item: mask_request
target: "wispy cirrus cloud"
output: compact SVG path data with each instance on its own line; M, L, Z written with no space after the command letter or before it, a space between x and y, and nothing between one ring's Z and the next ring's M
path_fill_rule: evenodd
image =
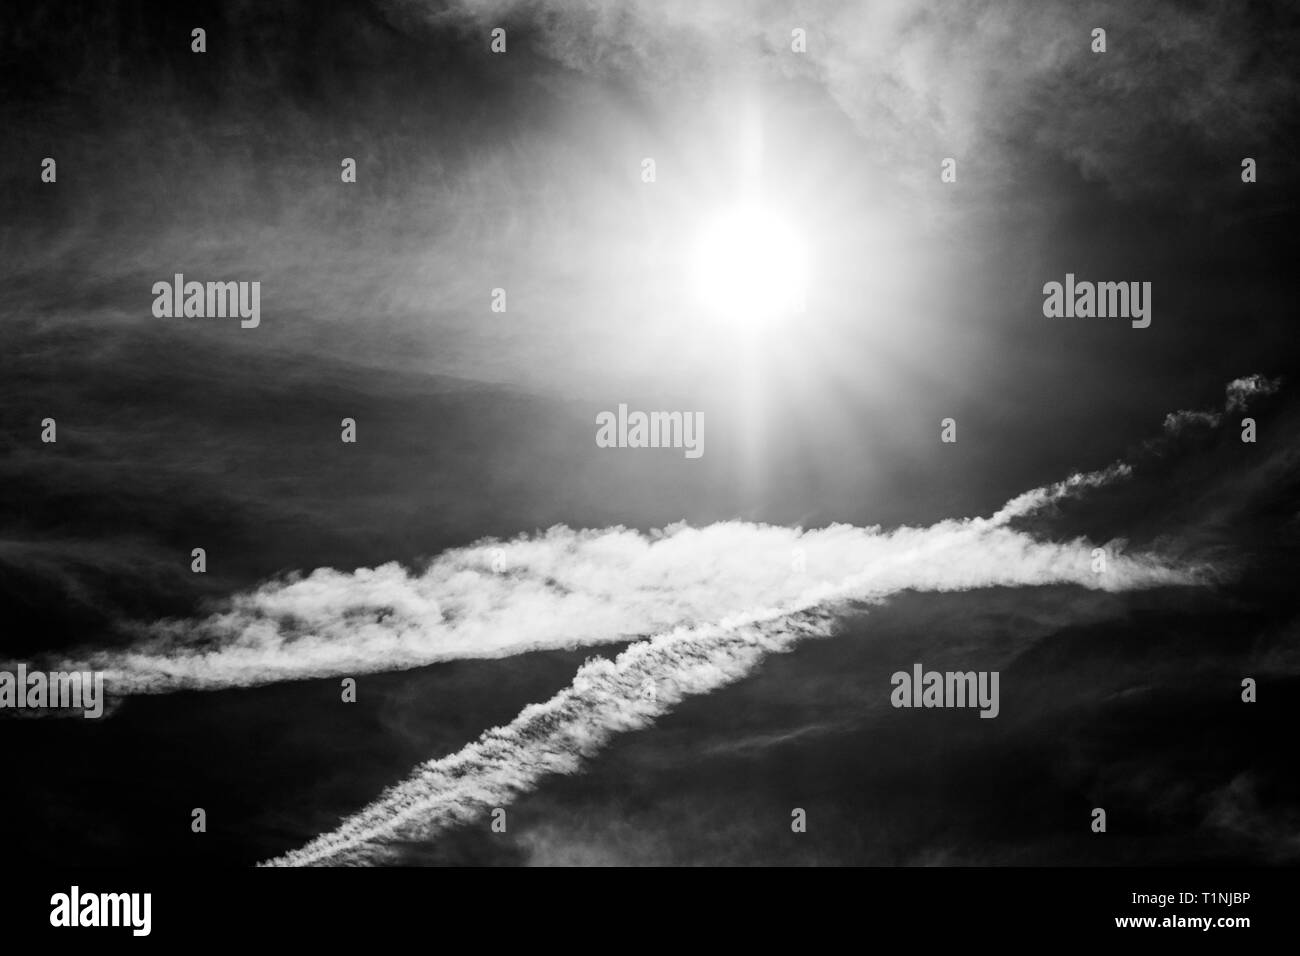
M477 32L500 26L517 29L541 52L568 67L604 78L618 77L652 93L694 88L739 65L819 83L884 163L925 159L924 179L931 179L932 156L980 155L987 175L1011 176L990 159L1028 145L1045 148L1075 165L1085 178L1106 180L1115 189L1137 193L1171 187L1160 166L1144 162L1154 143L1171 142L1210 151L1241 142L1258 142L1258 132L1284 119L1297 89L1285 47L1295 26L1282 17L1265 33L1277 42L1258 41L1241 6L1220 2L1188 6L1166 1L1136 7L1121 0L945 3L889 0L885 2L777 3L638 0L632 3L496 0L457 0L449 5L399 0L393 9L440 24L470 24ZM807 34L806 53L791 55L791 31L797 27ZM1106 53L1092 51L1094 28L1107 31Z

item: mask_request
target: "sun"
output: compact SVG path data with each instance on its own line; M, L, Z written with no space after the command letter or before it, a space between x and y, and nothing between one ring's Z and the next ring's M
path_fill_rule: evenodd
M708 312L727 321L743 324L765 324L802 311L806 293L807 267L805 244L799 234L776 212L759 204L745 203L722 210L705 221L698 236L692 259L697 297Z

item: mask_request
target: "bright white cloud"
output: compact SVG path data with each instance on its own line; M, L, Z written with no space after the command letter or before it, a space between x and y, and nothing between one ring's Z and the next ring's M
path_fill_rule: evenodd
M927 528L878 529L839 525L812 531L728 521L697 529L680 524L649 535L622 528L580 531L558 526L541 535L501 543L490 541L442 554L420 572L393 563L348 573L326 568L234 596L228 608L199 621L165 621L146 627L136 645L59 661L58 669L102 669L111 693L122 695L256 685L285 680L399 670L452 659L501 657L535 649L580 647L654 635L680 626L708 624L761 607L785 608L806 605L810 596L852 585L856 597L882 596L901 589L940 590L1069 582L1112 590L1192 581L1194 572L1150 556L1125 556L1100 577L1092 572L1090 542L1044 543L1004 526L1013 513L1006 509L993 519L947 520ZM1075 487L1067 484L1021 497L1015 514Z

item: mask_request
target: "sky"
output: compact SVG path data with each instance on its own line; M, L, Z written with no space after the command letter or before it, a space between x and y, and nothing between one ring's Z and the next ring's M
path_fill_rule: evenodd
M483 808L448 800L439 781L462 761L481 769L486 794L522 798L550 774L572 775L625 731L659 727L691 699L754 682L806 644L830 646L903 601L898 633L914 632L917 593L974 618L1004 590L1062 594L1061 620L1126 620L1129 596L1203 590L1250 606L1260 658L1290 674L1280 581L1293 540L1295 342L1290 244L1296 199L1297 12L1285 3L973 2L516 2L114 3L33 2L1 13L0 318L0 599L10 614L0 656L105 669L128 728L130 708L187 707L188 696L270 692L289 682L408 672L413 682L473 660L517 674L525 659L572 672L489 722L457 717L464 738L361 775L330 812L230 850L239 860L393 861L385 840L428 839ZM716 313L718 272L699 256L700 235L738 202L772 211L806 251L805 308L774 319ZM702 413L706 453L598 447L596 417L621 405ZM261 282L261 322L154 315L153 284L185 278ZM1078 279L1151 282L1152 322L1044 316L1043 285ZM538 828L520 854L546 860L683 859L661 845L594 848ZM518 744L550 713L563 729L543 754ZM1228 779L1221 814L1254 821ZM1115 555L1104 583L1088 565L1099 544ZM1246 413L1260 420L1258 445L1238 440ZM39 441L44 418L57 420L58 443ZM662 692L648 705L638 694L648 674ZM356 420L357 443L339 442L344 417ZM192 548L206 549L207 572L191 573ZM57 160L57 181L41 181L43 158Z

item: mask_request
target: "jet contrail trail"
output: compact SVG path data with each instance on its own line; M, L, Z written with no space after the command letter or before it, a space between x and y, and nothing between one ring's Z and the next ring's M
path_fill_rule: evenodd
M1041 543L991 520L947 521L928 529L902 529L882 538L893 543L864 569L838 584L812 587L788 606L758 609L701 627L683 627L630 646L614 659L592 658L579 669L572 684L544 703L529 705L510 724L489 730L459 752L426 763L337 828L267 865L362 865L384 860L392 843L426 839L446 828L475 820L537 786L549 774L573 774L616 734L644 727L688 696L707 693L746 676L765 655L788 650L801 639L831 634L836 606L847 601L878 602L902 589L963 590L978 587L1072 584L1112 590L1204 582L1207 568L1173 567L1151 556L1116 556L1103 573L1094 572L1090 544L1081 540L1069 544Z

